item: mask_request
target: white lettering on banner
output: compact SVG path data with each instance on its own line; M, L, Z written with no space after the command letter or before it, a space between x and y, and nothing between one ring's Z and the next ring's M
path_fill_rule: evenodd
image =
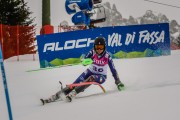
M56 51L63 50L63 47L59 47L59 42L57 42L55 46L55 49Z
M146 30L142 31L140 31L139 34L140 34L138 43L140 44L143 43L155 44L159 42L164 42L165 33L163 30L161 33L152 31L154 32L150 33Z
M127 33L125 43L125 45L129 45L131 42L133 44L134 43L135 35L137 33L133 32L133 36L132 34Z
M85 42L88 40L86 39L80 39L78 40L77 40L76 44L76 48L81 48L86 47L86 44L81 44L80 46L80 43Z
M94 45L94 40L91 40L91 38L88 38L87 47L89 47L92 42Z
M135 43L143 44L147 43L151 45L152 44L160 43L160 42L164 43L165 35L165 31L156 31L150 32L147 30L142 30L144 31L139 31L139 36L136 36L136 31L131 34L132 33L127 33L126 36L125 40L123 42L125 43L122 43L121 38L122 40L122 35L118 33L113 33L112 35L108 35L108 46L114 47L118 47L123 45L123 44L127 46L131 44L134 44L135 40L136 37L139 37L139 40ZM64 45L59 42L47 43L44 46L43 52L52 51L57 51L73 49L78 48L83 48L88 47L92 44L94 44L94 40L93 40L90 38L84 38L80 39L74 40L69 40L65 41Z
M52 51L68 50L70 49L79 48L89 47L91 43L94 43L94 40L91 40L91 38L83 38L85 39L71 40L65 41L65 43L63 47L60 47L59 42L48 43L47 42L44 46L43 52Z
M54 51L55 45L55 43L47 43L44 45L44 49L43 52L46 52L46 50Z
M64 49L73 49L75 46L75 42L77 41L73 40L69 40L71 41L66 41L64 47Z
M117 33L113 33L111 37L111 35L108 35L108 46L114 47L114 46L118 47L116 46L122 46L121 39L121 35Z

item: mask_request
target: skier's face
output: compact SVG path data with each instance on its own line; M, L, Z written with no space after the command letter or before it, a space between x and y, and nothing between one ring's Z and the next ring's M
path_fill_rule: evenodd
M95 45L95 49L98 55L99 53L99 55L102 54L105 48L105 46L103 45Z
M95 49L98 50L98 49L103 50L104 50L104 47L106 46L102 45L95 45Z
M98 55L99 53L99 55L103 53L104 50L102 49L97 49L96 51Z

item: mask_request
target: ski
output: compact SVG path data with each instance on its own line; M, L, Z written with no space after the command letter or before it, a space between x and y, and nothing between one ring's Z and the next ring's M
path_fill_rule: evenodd
M44 106L47 102L43 99L40 99L40 100Z
M59 100L47 102L47 99L41 99L43 98L40 99L41 105L45 105L51 103L62 101L64 100L61 99L57 99Z
M40 99L40 100L43 106L44 105L48 103L55 102L59 101L72 102L72 98L69 96L64 94L63 89L63 85L61 81L59 81L59 82L61 89L60 93L61 92L59 95L59 99L57 100L51 100L50 98L48 99ZM103 85L102 87L99 83L95 82L82 82L84 83L80 83L65 85L67 86L71 89L75 88L73 87L88 85L93 85L91 84L96 85L98 86L102 89L103 93L106 93L106 91L103 87Z
M72 101L72 97L71 99L70 97L65 95L63 91L63 86L61 81L59 81L61 89L60 93L61 91L60 96L58 100L54 100L54 101L49 98L50 99L43 99L41 98L40 100L42 104L42 105L46 105L45 104L59 101L71 102Z

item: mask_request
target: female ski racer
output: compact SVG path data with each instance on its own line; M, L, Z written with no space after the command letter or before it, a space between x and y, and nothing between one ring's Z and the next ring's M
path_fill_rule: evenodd
M94 42L94 48L90 50L86 56L85 55L84 59L91 58L93 62L92 63L79 77L75 80L73 84L75 84L85 82L96 82L100 84L104 83L106 81L107 75L107 69L109 65L109 67L111 71L118 89L119 90L121 90L124 86L124 85L120 80L119 76L116 70L112 59L110 55L106 50L106 41L104 37L97 37ZM68 99L68 101L71 101L73 97L75 97L78 93L82 92L91 85L83 85L85 86L81 86L73 87L73 89L68 87L68 86L63 89L59 91L54 95L53 95L49 98L45 100L40 99L43 103L43 104L55 101L60 98L62 97L62 92Z

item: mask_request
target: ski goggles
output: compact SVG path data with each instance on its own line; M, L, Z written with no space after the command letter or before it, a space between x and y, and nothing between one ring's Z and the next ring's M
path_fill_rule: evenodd
M105 48L105 46L103 45L95 45L95 49L98 50L104 50Z

